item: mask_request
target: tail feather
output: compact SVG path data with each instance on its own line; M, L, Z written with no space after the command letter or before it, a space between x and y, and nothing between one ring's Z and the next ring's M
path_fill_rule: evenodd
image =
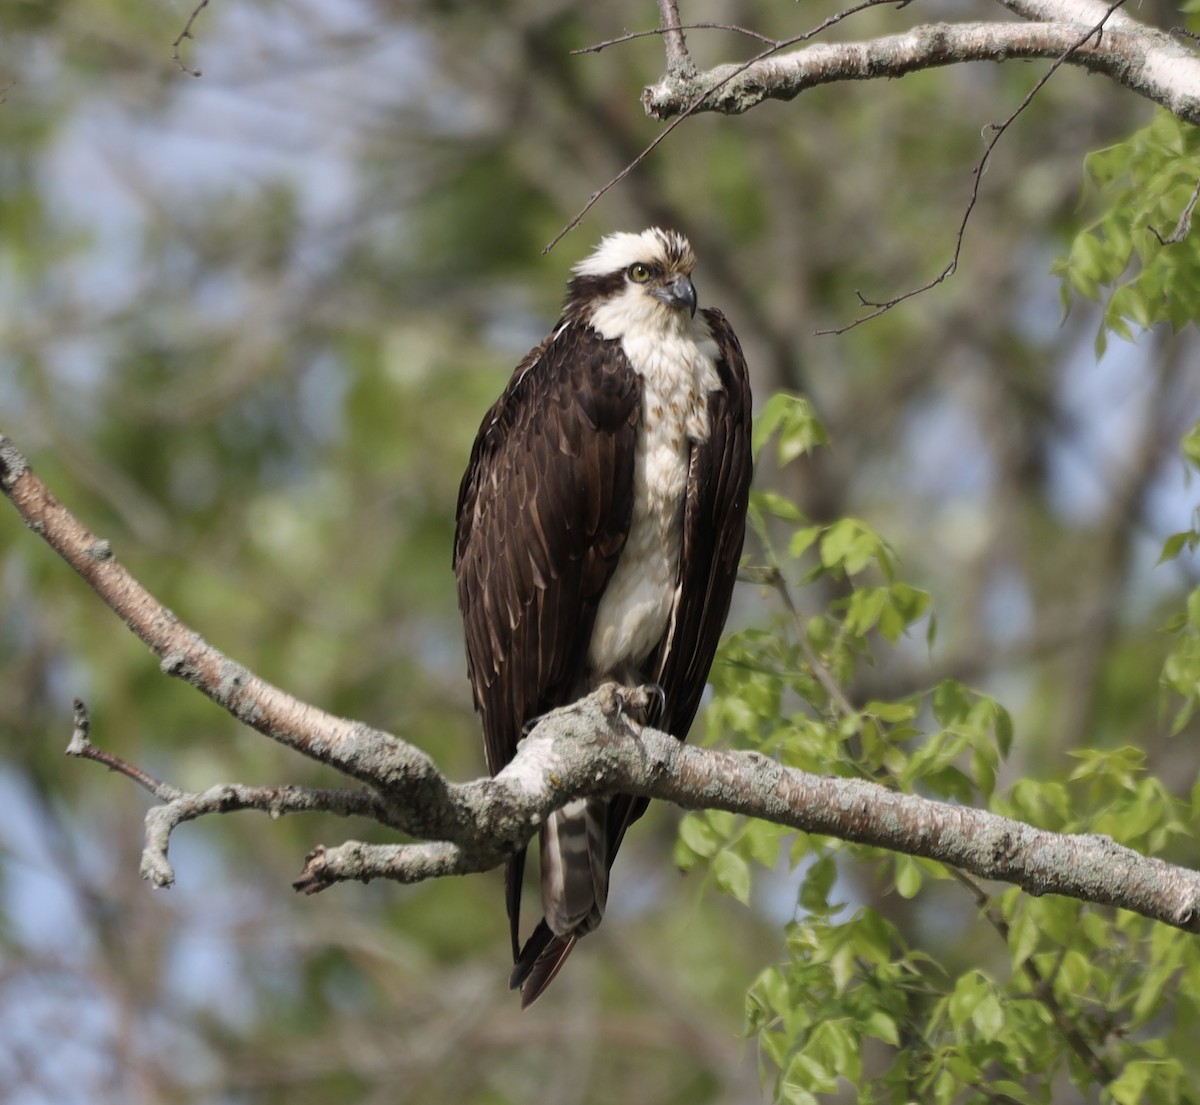
M527 851L523 849L508 860L505 868L506 898L506 908L510 926L510 933L514 963L518 958L520 949L519 928L519 920L522 884Z
M523 855L510 859L507 871L507 902L513 938L515 964L510 980L510 988L522 990L522 1008L528 1007L548 986L562 966L580 936L592 931L602 918L607 896L609 859L607 837L608 799L578 799L550 815L540 834L541 886L544 916L518 953L517 927Z
M528 1008L546 989L559 971L577 942L577 936L573 934L565 937L556 936L543 919L537 926L517 958L509 983L511 989L520 989L522 994L521 1009Z
M607 899L609 870L607 836L608 800L600 797L574 800L549 816L540 833L541 888L543 910L548 927L558 935L576 934L581 935L594 929L602 918Z

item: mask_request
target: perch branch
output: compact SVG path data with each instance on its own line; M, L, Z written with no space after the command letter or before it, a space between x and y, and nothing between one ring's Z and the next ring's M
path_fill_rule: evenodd
M1121 907L1190 932L1200 932L1200 874L1137 853L1104 836L1051 833L989 812L904 794L867 780L823 777L791 769L757 753L698 748L634 723L626 714L627 693L611 684L566 709L548 714L522 743L514 760L496 777L457 785L443 778L424 755L392 736L325 714L235 666L232 687L229 663L171 615L117 564L108 545L93 536L51 495L10 440L0 434L0 487L27 523L77 571L157 655L164 657L163 671L183 677L248 725L367 784L373 792L322 792L291 788L216 787L196 796L163 790L165 804L151 811L147 829L160 834L159 864L150 858L145 872L153 881L170 882L164 839L175 825L202 814L249 808L278 813L315 808L363 814L424 839L428 844L376 846L354 843L314 852L296 884L309 893L347 879L386 878L409 881L494 868L530 838L548 814L574 798L619 792L665 800L687 809L721 809L813 833L942 862L978 877L1014 883L1032 894L1056 893L1093 903ZM79 709L71 746L79 755L89 742L86 711ZM159 781L125 772L158 794Z
M463 785L481 802L524 813L520 819L530 828L569 799L587 795L620 792L662 799L686 809L718 809L763 819L799 830L943 862L979 877L1013 883L1034 894L1056 893L1099 904L1118 906L1191 932L1200 932L1200 874L1139 854L1101 835L1056 834L987 812L902 793L865 780L817 776L786 767L760 754L691 747L664 733L638 727L621 712L618 690L611 684L573 706L552 713L533 730L508 768L494 779ZM307 890L336 881L382 877L413 881L433 875L470 873L490 866L486 815L481 818L481 849L411 849L353 844L344 855L324 850L303 874Z
M93 744L90 738L91 719L85 704L77 698L74 704L74 730L66 751L68 755L93 760L130 779L148 791L162 803L149 809L145 819L145 840L140 871L143 878L162 888L174 883L174 872L168 858L169 835L179 825L204 815L251 809L267 813L273 820L290 813L324 812L346 817L355 816L368 817L384 824L393 824L392 812L379 795L369 789L313 788L288 785L263 787L253 787L240 784L220 784L200 793L189 793L155 778L139 767Z

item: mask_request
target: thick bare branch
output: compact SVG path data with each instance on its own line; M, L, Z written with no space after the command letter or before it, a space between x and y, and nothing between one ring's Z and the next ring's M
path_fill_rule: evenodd
M967 62L1060 57L1071 50L1069 63L1107 76L1140 95L1157 102L1185 121L1200 123L1200 59L1169 35L1142 25L1125 15L1107 17L1111 4L1045 0L1041 3L1007 4L1019 14L1037 12L1042 21L1031 23L936 23L866 41L816 44L746 64L723 65L685 77L669 70L659 82L643 90L642 101L647 114L660 120L696 110L739 115L767 99L791 100L810 87L839 81L896 78L918 70ZM1075 50L1071 48L1101 22L1105 31Z
M757 753L721 751L682 744L666 733L639 728L622 713L618 689L611 684L575 705L548 715L533 731L510 766L496 778L463 786L465 805L480 803L480 848L463 844L459 849L348 846L348 852L326 851L304 872L305 890L345 879L393 878L405 881L481 870L490 865L487 807L507 809L532 828L551 810L577 796L618 791L658 798L688 809L722 809L813 833L940 861L979 877L1013 883L1034 894L1056 893L1095 903L1118 906L1191 932L1200 932L1200 874L1143 856L1103 836L1056 834L983 811L900 793L864 780L817 776L785 767Z
M369 791L326 791L222 785L200 794L183 794L133 769L124 772L168 801L148 816L146 876L162 885L171 881L165 843L175 825L203 814L250 808L279 813L316 809L367 816L430 842L416 845L372 846L354 842L312 854L296 886L310 892L347 879L389 878L408 882L494 868L528 840L550 812L578 796L622 792L665 800L687 809L721 809L814 833L943 862L975 876L1013 883L1034 894L1057 893L1089 902L1118 906L1188 931L1200 933L1200 874L1140 855L1103 836L1055 834L992 813L904 794L864 780L813 776L752 752L732 752L686 746L667 734L639 727L626 716L627 693L612 684L539 722L510 764L495 778L455 785L444 779L423 754L395 738L298 702L219 655L159 605L113 558L109 547L92 536L53 498L9 440L0 434L0 487L32 528L75 568L155 653L173 660L162 668L187 680L257 730L371 785ZM86 712L78 708L71 750L84 755L89 742Z

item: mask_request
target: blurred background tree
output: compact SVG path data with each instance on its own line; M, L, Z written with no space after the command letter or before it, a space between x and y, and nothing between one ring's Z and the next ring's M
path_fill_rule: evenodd
M656 38L580 57L569 51L657 21L648 2L451 4L373 0L213 0L180 47L193 79L170 56L191 2L9 0L0 11L0 416L49 484L157 595L221 649L304 699L405 735L460 779L482 772L449 569L456 487L480 418L518 359L553 323L567 270L606 231L661 223L685 230L698 250L700 299L723 307L743 337L760 401L782 387L810 396L833 447L761 478L819 523L857 514L888 539L908 580L930 592L938 633L927 648L922 625L851 674L853 701L896 700L951 676L996 695L1013 711L1016 736L1000 782L1067 776L1073 750L1138 746L1154 774L1185 796L1197 776L1197 753L1159 714L1159 673L1172 642L1159 628L1197 579L1187 555L1150 571L1168 534L1188 528L1193 502L1177 446L1200 406L1196 328L1131 330L1094 357L1101 310L1075 301L1065 315L1052 265L1104 203L1084 193L1084 157L1150 120L1151 106L1079 72L1059 72L996 150L954 280L843 337L815 336L856 316L855 290L881 299L931 277L949 258L985 123L1007 117L1042 70L1022 63L918 73L899 83L825 87L736 119L690 119L545 258L540 250L593 190L629 162L658 129L641 115L636 92L663 69ZM300 900L287 887L309 847L347 835L342 822L233 816L184 829L174 843L179 885L156 894L137 879L143 797L63 755L74 694L92 706L97 741L187 788L223 781L328 783L328 775L239 728L212 705L172 681L51 553L0 510L0 1101L17 1103L742 1102L760 1099L758 1041L742 1037L745 987L781 954L780 924L804 914L791 868L756 879L748 910L672 867L675 814L658 808L626 845L607 923L537 1007L521 1017L504 985L508 952L499 876L405 888L349 886ZM918 947L959 965L1006 956L962 889L940 882L911 900L853 861L837 867L841 898L873 906ZM733 21L780 37L798 31L796 9L751 2L687 5L684 19ZM743 586L730 624L766 626L781 613L774 593ZM701 65L755 48L718 32L693 32L689 44ZM906 28L909 13L877 8L849 26L854 37ZM832 575L796 594L807 619L843 595ZM1172 4L1142 4L1137 17L1165 28L1181 19ZM936 9L991 17L983 0ZM1190 844L1171 858L1200 864Z

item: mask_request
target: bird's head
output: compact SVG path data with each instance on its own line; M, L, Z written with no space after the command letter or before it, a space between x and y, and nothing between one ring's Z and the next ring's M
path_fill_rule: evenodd
M688 240L676 231L651 228L639 233L621 232L606 236L591 255L575 266L567 295L566 312L586 319L607 337L618 337L640 328L682 329L696 315L697 299L691 276L696 260Z

